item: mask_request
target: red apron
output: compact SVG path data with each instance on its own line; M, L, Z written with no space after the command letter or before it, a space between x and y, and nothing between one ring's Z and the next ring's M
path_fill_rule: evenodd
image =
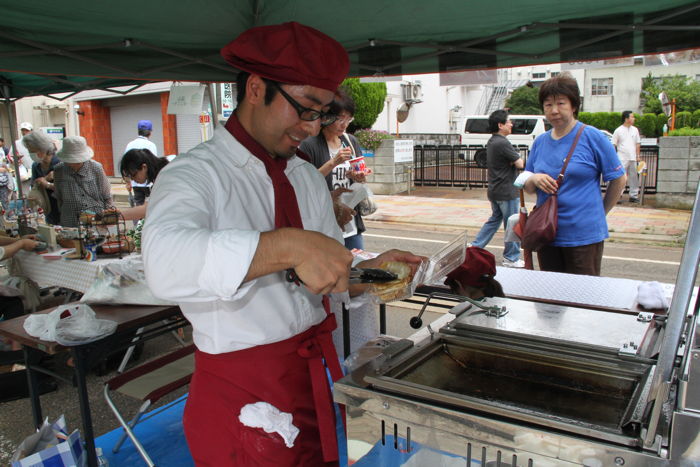
M324 307L328 316L322 323L284 341L223 354L208 354L197 350L194 373L183 420L188 445L196 465L217 467L234 466L240 467L255 466L338 466L338 451L335 414L326 372L326 365L334 382L342 376L337 354L333 345L331 333L336 327L335 316L329 313L328 300L324 298ZM279 158L274 159L243 129L234 114L225 125L235 138L264 163L273 184L275 199L275 227L303 227L294 190L284 172L287 160ZM262 401L269 403L281 411L293 414L292 422L300 431L292 448L287 448L279 434L245 426L238 419L241 408L245 405Z
M338 453L335 417L330 389L323 359L327 362L334 382L342 375L330 333L337 326L332 313L321 324L287 340L224 354L208 354L197 350L195 368L184 416L185 435L196 466L338 466ZM287 448L280 435L242 425L238 418L242 406L260 401L268 402L279 410L293 414L293 423L300 431L292 448Z

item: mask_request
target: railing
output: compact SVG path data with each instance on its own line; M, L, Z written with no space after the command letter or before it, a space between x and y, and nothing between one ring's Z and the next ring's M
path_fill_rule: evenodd
M441 186L471 188L487 187L487 169L478 167L474 160L474 153L484 146L478 145L415 145L414 150L414 182L416 186ZM656 193L656 188L658 165L658 146L643 146L641 152L641 159L647 163L647 174L645 182L645 193ZM521 145L516 147L526 162L529 153L528 146Z

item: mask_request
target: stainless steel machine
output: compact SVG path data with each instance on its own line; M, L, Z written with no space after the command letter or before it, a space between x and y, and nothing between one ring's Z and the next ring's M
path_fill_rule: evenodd
M441 466L563 466L567 465L622 466L700 465L700 328L697 297L693 293L700 255L700 222L698 194L669 312L651 313L626 310L604 310L505 298L491 298L477 305L454 295L454 306L451 312L404 340L387 340L375 348L377 355L335 384L335 400L346 406L348 439L351 447L374 451L393 450L401 461L390 465Z

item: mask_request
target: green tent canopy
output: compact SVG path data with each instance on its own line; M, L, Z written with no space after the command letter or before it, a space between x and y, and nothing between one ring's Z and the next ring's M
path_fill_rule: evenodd
M80 0L17 2L0 0L0 93L11 99L40 94L74 93L86 89L109 89L125 85L137 86L156 80L222 82L233 81L234 71L219 55L219 49L247 28L293 20L316 28L339 40L351 55L351 76L378 76L510 67L530 64L593 60L700 47L700 3L696 0L591 0L579 2L541 0L486 2L469 0L395 1L357 0L352 1L268 0L211 0L199 3L176 0L124 1L113 3Z

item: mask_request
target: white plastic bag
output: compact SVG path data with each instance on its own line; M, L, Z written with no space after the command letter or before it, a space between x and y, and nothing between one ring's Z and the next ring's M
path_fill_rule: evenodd
M55 341L62 345L69 346L89 343L114 333L117 327L117 323L111 320L97 319L94 311L89 305L83 304L62 305L47 314L32 314L25 319L24 328L28 334L46 341Z
M55 331L57 322L60 318L60 314L55 313L55 311L47 314L30 314L25 320L23 326L26 332L30 335L46 341L55 341Z
M83 304L66 306L62 313L69 312L70 316L59 319L56 325L56 342L62 345L67 346L77 345L89 343L114 333L117 327L117 323L111 320L97 319L95 313L89 305ZM52 313L58 311L64 307L60 307Z

